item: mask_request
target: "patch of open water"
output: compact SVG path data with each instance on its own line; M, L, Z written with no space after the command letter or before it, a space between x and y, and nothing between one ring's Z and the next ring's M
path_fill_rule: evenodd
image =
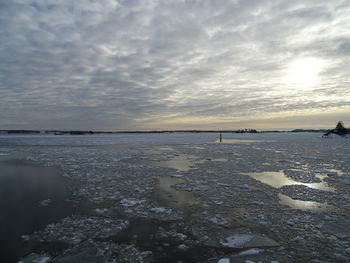
M302 185L311 188L324 191L332 192L336 192L335 188L329 186L324 180L328 175L325 173L316 173L315 176L322 181L318 183L306 183L298 182L290 178L284 174L283 170L276 172L271 172L249 173L243 173L263 183L271 186L275 188L280 188L284 186L293 185ZM290 208L302 210L315 210L325 212L334 212L340 214L348 213L334 206L324 203L309 201L297 200L293 199L288 196L278 193L279 202L290 207ZM341 171L335 170L331 172L339 172Z
M177 155L169 156L171 157L167 160L152 161L148 162L148 164L161 167L173 168L183 172L189 171L190 169L194 169L196 164L200 164L205 162L205 160L201 160L196 156L185 154L175 154Z
M86 204L82 205L66 201L71 195L71 189L73 182L61 176L59 170L49 167L41 167L31 162L18 159L12 159L10 155L5 158L0 160L0 209L1 213L0 220L0 245L1 249L0 258L0 262L16 262L23 256L34 250L39 249L38 244L29 244L23 240L22 235L28 235L45 227L47 224L75 213L89 211Z
M168 231L175 231L170 229L172 222L161 221L154 219L134 218L136 219L130 219L129 227L124 230L111 239L116 243L125 243L130 244L134 243L145 251L152 251L154 257L151 262L157 263L170 262L168 263L187 262L192 262L207 261L208 258L214 258L219 253L239 253L245 249L239 248L235 248L220 246L215 247L203 245L195 245L193 244L185 249L181 249L181 244L183 247L183 241L170 236ZM185 235L191 236L191 233L184 232ZM176 229L181 233L185 229ZM166 235L164 236L160 234L163 230Z
M144 153L152 155L159 155L163 153L164 152L169 152L174 151L174 148L169 146L164 146L155 148L151 149L148 149L144 151Z
M184 183L184 180L180 178L164 177L157 177L159 182L156 186L156 192L155 190L156 197L160 204L166 206L183 210L187 210L192 207L198 205L200 202L198 198L193 194L189 192L178 190L177 191L174 187L178 184Z
M218 162L225 162L229 160L225 158L215 158L213 159L208 159L209 161Z
M275 188L280 188L284 186L293 185L301 185L306 186L310 188L326 191L331 192L336 192L335 188L331 187L324 181L322 180L326 177L318 177L321 181L322 182L314 183L304 183L296 181L285 175L285 174L282 169L281 171L275 172L269 172L247 173L243 173L265 184L267 184Z
M217 139L213 142L215 143L232 144L243 144L258 143L267 142L264 140L251 140L235 139L228 139L222 138L222 140L220 143L220 139Z
M324 203L309 201L296 200L289 197L280 193L279 192L278 196L280 203L288 206L291 208L301 210L314 210L324 212L334 213L341 214L348 214L350 213L346 211L335 206Z

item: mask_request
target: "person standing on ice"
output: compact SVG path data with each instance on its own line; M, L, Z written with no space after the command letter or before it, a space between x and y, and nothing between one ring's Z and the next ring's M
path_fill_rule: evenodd
M220 137L219 138L221 144L222 141L222 134L220 132Z

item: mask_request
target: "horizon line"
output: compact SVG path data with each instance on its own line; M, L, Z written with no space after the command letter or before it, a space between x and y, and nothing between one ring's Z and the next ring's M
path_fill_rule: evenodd
M275 128L269 129L260 129L260 130L252 128L245 128L241 129L178 129L174 130L172 129L140 130L130 130L108 131L99 130L69 129L60 130L58 129L1 129L0 132L34 132L38 133L45 132L59 132L68 133L73 132L96 133L156 133L177 132L217 132L228 133L232 132L253 133L258 132L256 133L263 132L281 132L304 131L322 131L331 130L331 128L320 128L316 129L312 128L304 128L282 129Z

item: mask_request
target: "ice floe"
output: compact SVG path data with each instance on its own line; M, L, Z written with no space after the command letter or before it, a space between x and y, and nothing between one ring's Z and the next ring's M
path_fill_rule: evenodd
M132 207L143 203L147 201L145 200L136 200L124 199L120 201L120 204L125 207Z
M259 236L251 234L235 234L226 238L220 242L223 246L227 247L236 248L240 248L259 247L269 247L278 246L278 243L271 239L267 237Z
M350 173L349 154L349 140L320 140L317 134L295 134L291 133L244 135L227 134L227 139L251 141L247 143L214 143L216 134L188 134L91 136L87 137L52 136L22 137L0 137L0 143L10 147L11 152L22 151L29 161L40 165L58 167L66 179L77 184L69 184L73 195L67 201L77 205L83 202L96 204L87 214L70 216L46 226L43 230L32 233L24 240L43 242L68 242L70 250L60 254L73 256L74 251L83 253L85 240L91 240L95 245L87 245L98 249L108 262L120 262L127 260L134 262L160 262L175 255L183 255L193 261L224 260L241 263L245 261L256 262L334 262L343 260L349 256L346 250L350 245L346 229L349 214L336 212L350 210L348 177ZM280 171L284 174L271 178L272 183L248 176L247 173L270 175ZM132 221L141 219L151 223L131 224ZM54 198L49 206L40 210L49 209L54 205Z
M114 220L106 218L100 217L94 217L72 216L64 219L56 223L52 223L46 226L44 230L34 233L31 237L32 240L53 241L59 241L68 243L73 244L77 244L89 238L105 238L113 236L128 226L128 220Z

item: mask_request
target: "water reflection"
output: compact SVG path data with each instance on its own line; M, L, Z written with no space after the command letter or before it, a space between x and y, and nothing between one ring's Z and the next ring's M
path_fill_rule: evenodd
M179 178L163 177L157 177L159 182L156 186L156 196L159 201L161 205L173 207L174 208L185 209L197 204L199 204L199 201L194 194L185 191L177 190L173 187L177 185L184 182L184 180Z
M344 174L341 170L335 169L317 169L314 171L318 174L322 174L328 176L342 175Z
M229 160L225 158L215 158L213 159L208 159L209 161L216 162L225 162Z
M298 182L292 179L285 175L285 174L282 169L281 171L275 172L270 172L248 173L243 173L265 184L267 184L275 188L280 188L284 186L293 185L301 185L306 186L310 188L326 191L331 192L336 192L335 188L329 186L324 180L325 177L318 177L321 181L322 182L314 183L306 183Z
M30 234L51 222L72 214L78 211L77 207L72 203L64 201L71 196L69 188L73 183L60 176L60 171L53 168L38 166L30 162L15 159L11 156L0 161L0 208L1 212L0 221L0 243L2 250L0 257L0 262L15 262L20 258L31 251L21 240L21 235ZM43 207L43 201L52 200Z
M294 209L305 210L315 210L325 212L332 212L340 214L348 214L347 212L332 205L326 204L328 203L323 203L311 201L307 201L297 200L291 198L285 195L279 193L278 196L279 200L280 203L288 206Z
M190 146L187 148L191 149L195 149L204 150L207 148L200 146Z
M160 155L164 153L162 152L169 152L174 151L174 148L173 148L169 146L161 146L163 147L159 147L154 149L150 149L143 151L147 154L156 155Z
M318 183L304 183L296 181L290 178L284 174L283 170L276 172L271 172L249 173L244 173L247 175L265 184L267 184L275 188L280 188L284 186L293 185L302 185L311 188L331 192L336 192L335 188L329 186L324 180L327 176L328 177L326 173L318 173L314 176L322 181ZM280 193L278 194L279 202L282 204L289 206L290 208L302 210L315 210L325 212L332 212L340 214L348 214L348 212L331 205L324 203L309 201L296 200L286 195ZM297 170L296 168L292 170Z
M173 168L183 172L189 171L191 169L195 168L195 164L200 164L206 162L203 160L198 160L198 157L192 155L182 154L178 154L180 155L175 155L173 156L168 160L153 161L149 162L149 164L162 167Z
M231 139L227 139L223 138L221 143L220 140L221 139L216 139L214 143L235 144L246 144L253 143L266 142L263 140L247 140Z

